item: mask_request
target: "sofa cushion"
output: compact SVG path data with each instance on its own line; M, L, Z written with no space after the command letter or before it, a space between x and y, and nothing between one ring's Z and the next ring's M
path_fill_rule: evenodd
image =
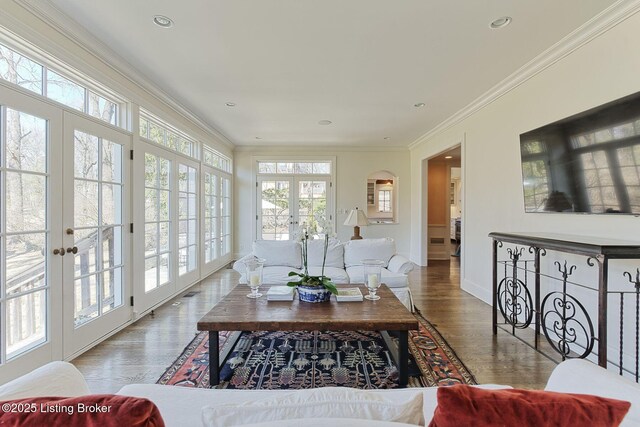
M388 399L383 395L362 390L338 387L325 387L308 390L300 390L274 398L234 404L206 406L202 409L202 420L204 425L210 427L220 427L235 426L259 422L283 420L295 418L323 418L329 414L333 417L342 418L349 418L401 422L418 425L424 420L422 411L423 397L421 393L417 392L400 402Z
M390 288L403 287L408 287L408 276L398 273L391 272L385 268L382 268L381 273L381 281ZM364 266L360 265L361 266L351 266L346 269L348 275L351 283L364 283Z
M216 404L237 404L244 402L248 405L257 400L275 398L291 393L291 390L243 390L196 388L170 386L154 384L132 384L124 386L116 394L148 398L155 403L159 409L167 427L197 426L202 425L202 419L201 410L204 406ZM429 411L429 418L424 421L428 422L436 406L436 388L408 388L401 389L372 390L368 393L379 394L388 400L401 404L417 394L424 395L424 402L431 402L432 407Z
M343 269L344 267L344 245L336 239L329 239L326 258L325 267L333 267ZM308 267L317 266L321 267L323 262L324 245L325 241L324 239L316 239L308 241Z
M380 238L378 239L370 239L352 240L344 244L344 249L345 253L344 260L346 267L362 265L364 259L378 259L384 262L383 267L387 267L390 259L396 252L396 248L393 239L389 238Z
M342 268L329 267L325 267L324 274L327 277L331 278L332 282L337 285L349 284L350 280L348 275L346 271ZM321 276L322 267L309 267L308 270L310 275L315 276Z
M532 390L484 390L465 385L458 385L449 387L439 387L437 394L438 405L429 427L484 426L511 426L532 427L551 425L559 427L588 426L614 427L619 425L630 407L629 402L589 395L571 394Z
M247 424L243 425L245 427L299 427L302 425L305 427L318 427L337 426L360 427L407 427L414 426L414 424L372 420L367 419L339 418L326 418L310 418L292 419L271 421Z
M544 390L571 393L583 393L624 400L631 402L631 408L621 425L626 426L640 426L640 385L619 375L614 371L607 370L591 362L581 359L568 359L559 364L552 372Z
M301 268L301 246L298 242L286 240L286 241L257 240L253 244L253 255L259 258L265 259L265 266L286 266L296 268Z
M269 285L286 285L289 281L297 279L295 277L289 277L288 274L289 272L294 271L298 272L300 270L298 269L286 266L271 266L263 268L263 279L262 283Z
M82 374L75 366L70 363L61 361L54 361L40 367L20 377L6 383L0 386L0 401L42 396L49 396L72 397L90 394L88 386Z
M62 397L37 397L7 401L2 404L3 409L0 413L0 424L10 426L36 426L99 427L165 427L164 422L157 407L149 400L142 398L106 394L102 395L88 395L68 398Z

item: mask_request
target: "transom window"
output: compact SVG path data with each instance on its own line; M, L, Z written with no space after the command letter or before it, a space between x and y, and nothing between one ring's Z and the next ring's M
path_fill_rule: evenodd
M231 162L229 158L223 155L209 147L203 144L203 162L206 164L229 173L231 173Z
M123 127L119 121L120 107L124 101L89 88L89 85L67 77L61 73L26 56L0 43L0 78L30 91L46 97L59 103L113 125Z
M139 135L144 138L159 145L163 146L171 150L182 154L197 159L198 155L197 151L198 145L194 139L148 112L140 108L140 116Z
M258 173L263 174L331 174L331 162L324 161L318 162L297 162L261 161L258 164Z

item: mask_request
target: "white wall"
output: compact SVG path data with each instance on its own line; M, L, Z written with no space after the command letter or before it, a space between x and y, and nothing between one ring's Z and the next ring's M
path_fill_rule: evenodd
M399 253L409 256L410 228L410 196L411 192L409 151L394 149L349 149L328 147L309 149L297 147L281 147L269 149L262 147L238 147L234 153L234 163L235 179L234 183L235 239L236 252L240 255L248 253L251 248L256 221L252 213L255 191L255 182L252 174L254 158L261 156L275 157L280 156L301 156L336 156L336 212L357 208L366 209L366 185L369 174L381 170L389 171L398 177L397 181L399 208L398 224L369 225L361 228L361 235L366 238L381 237L390 237L395 238ZM336 220L338 239L345 241L352 235L353 227L343 226L347 214L339 213Z
M640 241L640 218L629 216L607 216L552 214L525 214L520 164L519 135L524 132L630 94L640 90L640 49L636 48L640 36L640 14L629 18L562 59L464 120L411 150L412 188L412 200L421 200L426 186L423 173L423 160L463 140L463 179L464 183L462 268L463 288L486 301L490 301L491 273L491 244L487 234L492 231L539 231L608 237ZM419 235L423 221L424 203L413 203L412 208L412 260L422 263Z

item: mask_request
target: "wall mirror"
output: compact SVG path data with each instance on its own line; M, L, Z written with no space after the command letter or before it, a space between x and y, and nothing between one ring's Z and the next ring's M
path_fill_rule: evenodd
M398 181L397 177L390 171L381 170L370 174L367 180L367 206L366 213L370 224L392 224L397 223L398 214L397 209Z

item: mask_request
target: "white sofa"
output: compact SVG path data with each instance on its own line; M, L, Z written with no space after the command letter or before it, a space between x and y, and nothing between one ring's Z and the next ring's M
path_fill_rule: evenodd
M199 389L151 384L134 384L125 386L116 394L147 398L156 404L167 426L201 426L204 419L217 409L230 410L232 415L239 414L245 409L255 409L264 400L282 399L284 411L288 410L284 402L299 398L295 406L289 407L299 410L306 400L305 391L256 391ZM630 401L632 406L621 425L627 427L640 425L640 386L613 373L584 360L568 360L558 365L552 373L544 390L588 394ZM366 408L367 403L362 401L361 393L380 398L392 404L420 400L417 407L420 425L428 425L432 417L437 404L437 388L422 388L370 391L366 391L344 388L340 389L329 388L321 390L331 393L341 393L354 396L335 402L325 416L312 419L279 421L268 425L289 426L334 426L338 425L361 426L391 426L406 425L371 421L367 414L358 419L343 420L329 419L337 416L341 405L366 414L368 409L374 411L379 408ZM0 401L29 397L50 396L73 397L89 394L89 390L81 373L71 364L64 362L52 362L0 387ZM508 386L484 385L483 388L509 388Z
M394 240L389 238L354 240L342 243L334 239L329 240L324 273L337 285L346 285L352 283L364 283L363 259L378 259L384 262L382 270L382 282L390 288L398 298L409 310L413 310L413 303L409 287L407 274L413 269L414 264L404 257L396 254L396 248ZM301 272L303 268L301 244L295 241L280 241L258 240L253 243L252 252L236 261L232 268L241 274L240 283L246 284L244 261L254 257L265 259L263 274L263 283L269 285L283 285L292 280L287 274L292 271ZM321 275L324 247L324 239L308 241L308 270L311 275Z

